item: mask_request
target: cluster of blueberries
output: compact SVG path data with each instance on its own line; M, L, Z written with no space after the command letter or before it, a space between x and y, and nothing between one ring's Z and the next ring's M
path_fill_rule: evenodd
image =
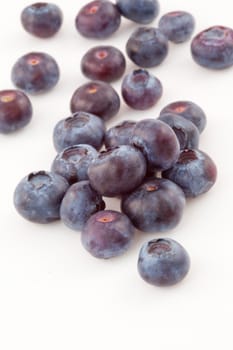
M14 191L14 205L18 212L29 221L40 223L48 223L60 219L70 228L81 232L82 244L94 257L107 259L122 254L130 247L136 229L146 232L165 232L176 227L181 220L187 198L196 197L208 191L216 181L217 171L213 160L204 152L199 149L199 136L206 125L206 115L199 106L189 101L178 101L165 106L157 119L145 119L138 121L126 120L106 130L105 122L117 114L120 108L120 98L109 83L124 76L126 64L125 56L116 48L111 46L96 46L85 54L81 62L81 70L91 81L79 87L74 93L70 102L71 116L58 122L54 127L53 138L54 147L58 153L52 164L50 171L33 172L22 179ZM159 64L167 56L168 40L178 43L188 40L192 36L195 21L192 15L183 11L175 11L161 17L158 29L146 26L135 30L126 45L127 54L140 68L125 76L122 82L122 97L130 107L141 110L151 108L162 95L162 83L145 69ZM55 60L46 53L37 52L25 55L16 62L12 70L12 81L19 90L5 90L0 92L0 131L6 134L27 125L32 115L32 106L25 92L33 94L47 91L57 84L59 77L59 68ZM110 36L120 27L121 15L138 23L148 24L158 15L159 7L157 0L117 0L115 4L105 0L97 0L89 3L80 10L75 21L77 30L85 37L101 39ZM172 285L182 280L189 271L190 259L185 249L176 241L166 238L158 238L145 243L140 250L138 261L138 270L143 279L154 285L163 286ZM228 28L215 26L197 35L192 42L192 55L198 64L218 69L233 65L233 31ZM28 32L42 38L50 37L60 29L62 22L62 12L55 4L37 3L24 8L21 15L22 24ZM118 197L121 202L121 212L106 210L103 197Z

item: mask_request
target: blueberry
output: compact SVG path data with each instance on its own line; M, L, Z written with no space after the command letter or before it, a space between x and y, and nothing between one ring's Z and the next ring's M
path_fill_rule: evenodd
M184 11L175 11L167 13L161 17L158 27L168 39L169 40L175 43L182 43L190 39L191 36L194 30L195 25L195 21L193 16L189 13Z
M164 107L160 113L160 117L164 114L171 113L176 114L192 122L198 129L200 133L203 131L206 125L206 116L203 110L196 104L190 101L177 101L172 103L171 103Z
M150 27L138 27L132 34L127 42L126 46L126 50L129 57L134 63L141 67L148 68L156 66L160 64L164 60L168 53L168 40L160 30L156 28Z
M0 93L0 133L7 134L13 132L26 126L30 121L32 117L33 110L32 109L32 105L28 97L22 92L18 90L2 90Z
M59 77L59 68L55 60L49 55L45 53L39 52L33 52L25 55L18 59L14 65L12 69L11 77L14 84L18 88L23 90L28 93L33 94L44 92L51 89L58 83Z
M196 63L204 67L217 70L227 68L233 65L233 29L227 27L221 26L214 26L202 31L193 38L191 45L191 53L193 58Z
M104 82L98 81L92 81L79 87L73 94L70 104L71 109L72 113L80 111L84 111L95 114L101 118L105 121L109 120L111 118L117 114L120 108L120 99L117 93L110 84Z
M86 222L90 217L90 216L99 211L105 209L105 203L102 199L101 195L91 188L89 181L79 181L81 182L74 183L67 191L62 201L60 209L60 213L61 219L65 225L74 230L81 230Z
M174 240L167 238L160 239L155 239L148 242L144 243L139 253L138 264L138 271L140 275L144 280L150 284L157 286L170 286L175 284L179 282L184 279L188 272L190 268L190 259L188 254L184 247Z
M217 174L217 170L215 165L213 161L207 154L202 151L198 150L192 150L186 149L181 151L179 158L177 162L172 168L167 170L163 173L163 177L167 178L174 182L181 187L184 192L186 197L195 197L204 193L208 191L214 184L216 180Z
M101 194L108 197L114 197L130 191L140 185L144 178L146 173L146 162L141 152L132 146L127 145L123 145L106 151L101 152L99 156L91 163L88 169L88 175L92 187Z
M152 178L144 181L143 184L127 195L123 196L121 204L121 209L129 218L135 227L140 230L146 232L163 232L172 229L177 226L181 219L186 201L183 191L173 182L165 179L157 178Z
M88 144L92 146L98 150L102 147L105 131L105 126L102 120L98 117L92 114L84 112L78 112L65 119L60 120L55 126L53 133L53 141L55 149L59 152L63 151L65 148L76 145L81 144Z
M51 171L61 175L62 176L67 179L70 184L80 181L88 179L87 171L90 164L98 155L96 149L89 145L82 144L71 146L66 148L57 155L52 164Z
M133 130L133 135L131 139L131 144L140 149L144 155L147 160L148 166L150 169L163 170L170 168L171 166L175 164L179 156L180 146L177 138L175 133L170 126L163 122L159 120L149 119L145 119L138 122Z
M172 128L176 135L179 141L181 150L182 149L191 148L198 148L199 142L199 131L195 125L190 121L186 119L179 115L171 113L163 113L159 118L159 119L167 124Z
M104 143L107 149L116 147L122 145L128 145L130 144L130 140L132 136L134 126L137 125L135 121L126 120L122 122L107 130L105 134Z
M75 22L76 28L80 34L87 38L104 39L110 36L115 32L116 32L120 25L121 21L121 17L119 12L117 8L114 4L109 1L104 0L100 1L96 0L88 3L83 7L81 9L76 17Z
M117 0L116 3L119 10L122 15L123 16L133 21L138 23L145 24L151 23L158 14L159 10L159 4L157 0Z
M107 82L111 82L121 78L125 71L126 67L126 61L124 56L120 50L112 46L97 46L87 51L87 52L83 57L81 61L81 70L85 76L92 80L99 80Z
M90 254L97 258L101 258L106 259L118 256L124 253L128 250L130 246L134 236L135 230L129 219L123 214L119 212L110 210L106 210L104 211L100 211L90 217L83 229L81 235L81 240L84 247Z
M56 34L59 30L62 24L63 18L62 12L58 6L54 4L50 3L42 2L38 2L28 6L22 11L21 16L21 22L25 30L31 34L41 38L47 38L51 37Z
M14 204L17 211L26 219L33 222L40 223L48 223L60 219L60 208L61 202L69 186L67 181L62 176L50 172L40 171L31 173L22 179L17 186L14 193Z
M160 80L158 79L147 71L142 69L138 69L127 75L125 77L122 83L122 95L127 105L135 109L140 110L145 110L155 105L161 97L163 89Z

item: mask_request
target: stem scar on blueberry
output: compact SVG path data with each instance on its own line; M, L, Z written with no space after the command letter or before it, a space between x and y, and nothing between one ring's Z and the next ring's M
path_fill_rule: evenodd
M166 240L162 239L157 239L156 241L152 241L149 243L148 252L148 253L152 254L154 253L158 254L162 254L162 253L171 251L171 249L170 245Z
M95 5L89 8L87 8L86 13L92 15L97 13L99 8L99 6Z
M1 102L6 103L11 102L15 99L15 95L12 93L13 94L8 94L1 96Z

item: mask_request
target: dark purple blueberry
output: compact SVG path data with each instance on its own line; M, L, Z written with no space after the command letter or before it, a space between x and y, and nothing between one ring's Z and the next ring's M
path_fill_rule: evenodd
M60 219L60 208L61 202L69 186L68 182L61 176L57 174L49 172L43 171L38 171L30 174L23 178L17 186L14 193L14 204L17 211L21 215L26 219L33 222L40 223L48 223Z
M184 247L174 240L167 238L160 239L155 239L148 242L144 243L139 253L138 264L138 271L140 275L144 280L150 284L157 286L170 286L179 283L186 276L189 271L190 267L190 259L188 254Z
M159 120L149 119L144 119L136 124L133 131L133 135L131 139L131 144L141 150L147 161L149 169L164 170L169 168L175 164L179 156L180 149L179 142L173 129L165 123Z
M116 0L116 4L122 16L123 16L135 22L143 24L147 24L152 22L158 14L159 12L159 2L156 0Z
M102 147L105 131L105 126L103 121L98 117L92 114L84 112L78 112L65 119L60 120L55 126L53 133L53 141L55 149L59 152L63 151L65 148L76 145L81 144L89 144L98 150Z
M190 121L186 119L179 115L171 113L163 113L159 118L159 119L167 124L172 128L176 135L179 141L180 145L180 149L193 148L198 148L199 142L199 131L195 125Z
M162 173L164 177L169 179L178 185L184 192L186 197L195 197L204 193L208 191L214 184L216 180L217 174L217 170L215 165L212 159L205 153L199 150L193 150L187 149L182 151L176 164L170 169L169 169Z
M134 237L135 229L131 223L127 216L119 212L110 210L106 210L104 211L100 211L90 217L83 229L81 235L81 240L84 247L90 254L97 258L101 258L106 259L121 255L126 252L129 248Z
M130 144L130 140L132 136L134 125L135 127L136 123L137 122L133 121L126 120L122 122L107 130L105 134L104 143L107 149L116 147L122 145L128 145Z
M186 202L183 191L173 182L165 179L157 178L152 178L147 180L132 192L126 195L122 198L121 207L122 211L127 215L135 227L140 230L146 232L163 232L174 228L180 222Z
M90 217L92 215L101 210L105 210L105 203L102 199L101 195L91 188L89 181L79 181L81 182L74 183L67 191L62 201L60 209L60 216L65 225L74 230L81 230L86 222Z
M32 109L32 105L28 97L22 92L18 90L2 90L0 93L0 133L7 134L13 132L26 126L30 121L32 117L33 110Z
M85 76L92 80L99 80L107 82L111 82L121 78L125 71L126 67L126 61L124 56L120 50L112 46L97 46L90 49L83 57L81 61L81 70Z
M138 27L132 34L127 42L126 46L126 50L129 57L134 63L141 67L148 68L156 66L160 64L164 60L168 53L168 40L160 30L156 28L150 27Z
M47 38L51 37L56 34L59 30L62 24L63 18L62 12L58 6L52 3L41 2L37 2L28 6L22 11L21 16L21 22L25 30L31 34L41 38Z
M202 31L193 38L191 45L191 53L193 58L196 63L204 67L217 70L227 68L233 65L233 29L227 27L221 26L214 26Z
M51 171L57 173L66 178L69 183L72 184L76 182L84 180L88 180L87 170L90 164L98 155L96 149L89 145L82 144L71 146L66 148L57 155L52 164Z
M144 178L146 173L146 163L145 159L140 151L133 147L128 145L123 145L103 152L89 165L88 174L91 186L102 195L109 197L114 197L133 190L135 188L140 185Z
M120 108L120 99L117 93L110 84L104 82L98 81L91 81L79 87L74 93L71 99L70 106L72 113L83 111L94 114L98 116L105 121L109 120L111 118L117 114Z
M28 93L33 94L44 92L49 90L53 88L58 82L60 73L59 72L59 68L55 60L49 55L45 53L39 52L32 52L23 56L17 60L12 69L11 76L13 82L16 87L23 90Z
M158 26L159 28L163 33L171 42L178 43L182 43L190 39L195 27L195 22L194 18L190 13L183 11L175 11L167 13L161 17Z
M161 115L169 113L176 114L192 122L198 129L200 133L203 131L206 126L206 122L207 122L205 113L204 112L198 105L190 101L177 101L172 103L171 103L164 107L160 113L160 117Z
M122 95L127 105L134 109L141 110L145 110L150 108L156 104L161 97L163 89L160 80L158 79L147 71L142 69L138 69L129 74L124 77L122 84Z
M96 0L89 3L83 7L81 9L76 17L75 22L76 28L80 34L87 38L104 39L110 36L115 32L116 32L120 25L121 21L121 17L119 12L116 6L112 2L103 0L101 1Z

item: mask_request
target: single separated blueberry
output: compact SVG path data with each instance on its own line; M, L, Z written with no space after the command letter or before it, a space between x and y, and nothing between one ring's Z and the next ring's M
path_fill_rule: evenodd
M97 1L92 1L83 6L77 15L75 21L76 28L80 34L87 38L104 39L112 35L119 28L121 21L121 17L116 5L109 1L105 0L95 0Z
M178 185L184 192L186 197L195 197L204 193L208 191L214 184L216 180L217 176L217 170L216 166L213 161L205 152L198 150L185 149L181 151L178 161L169 169L162 173L163 177L169 179Z
M144 243L139 253L138 264L138 271L141 277L147 282L153 285L158 286L170 286L176 284L185 278L190 268L190 259L188 254L184 247L174 240L167 238L160 239L155 239L148 242Z
M67 191L62 201L60 209L60 213L61 219L65 225L74 230L81 230L86 222L90 217L90 216L99 211L105 209L105 203L102 199L101 195L91 188L89 181L81 181L72 185Z
M122 92L122 96L126 104L132 108L139 110L145 110L150 108L156 104L161 97L163 90L162 85L159 79L154 76L147 71L143 69L138 69L130 73L125 76L122 82L121 90Z
M121 207L122 211L127 215L135 227L144 232L163 232L174 228L181 220L186 200L183 191L173 182L165 179L157 178L151 178L145 180L142 184L133 191L122 197Z
M132 34L126 44L126 49L128 56L133 62L139 66L144 68L148 68L156 66L160 64L164 60L168 53L168 39L159 29L151 27L138 27Z
M168 39L169 40L175 43L182 43L190 39L191 36L194 30L195 25L195 21L193 16L189 13L184 11L174 11L164 14L160 19L158 27Z
M121 255L126 252L129 248L134 237L135 229L131 223L127 216L119 212L110 210L103 210L105 211L100 211L90 217L84 227L81 234L81 240L84 247L90 254L97 258L101 258L106 259Z
M32 109L32 105L28 97L22 92L18 90L2 90L0 93L0 133L7 134L13 132L26 126L30 121L32 117L33 110Z
M45 92L53 88L58 82L60 74L58 65L56 61L49 55L45 53L39 52L32 52L23 56L17 60L12 69L11 76L12 81L16 87L23 90L28 93L33 94Z
M33 222L42 223L48 223L60 219L60 208L61 202L69 186L69 185L65 178L57 174L49 172L43 171L39 171L30 174L23 178L17 186L14 193L14 204L17 211L21 215L26 219Z
M147 24L153 21L156 16L158 15L159 11L159 2L156 0L116 0L116 4L119 10L122 15L123 16L135 22L143 24Z
M214 26L202 31L193 38L191 45L191 53L193 58L196 63L204 67L217 70L227 68L233 66L233 29L227 27L221 26Z
M47 38L51 37L57 33L62 25L63 17L62 11L60 9L57 5L50 3L42 2L38 2L24 8L21 14L21 22L25 30L29 33L41 38Z

